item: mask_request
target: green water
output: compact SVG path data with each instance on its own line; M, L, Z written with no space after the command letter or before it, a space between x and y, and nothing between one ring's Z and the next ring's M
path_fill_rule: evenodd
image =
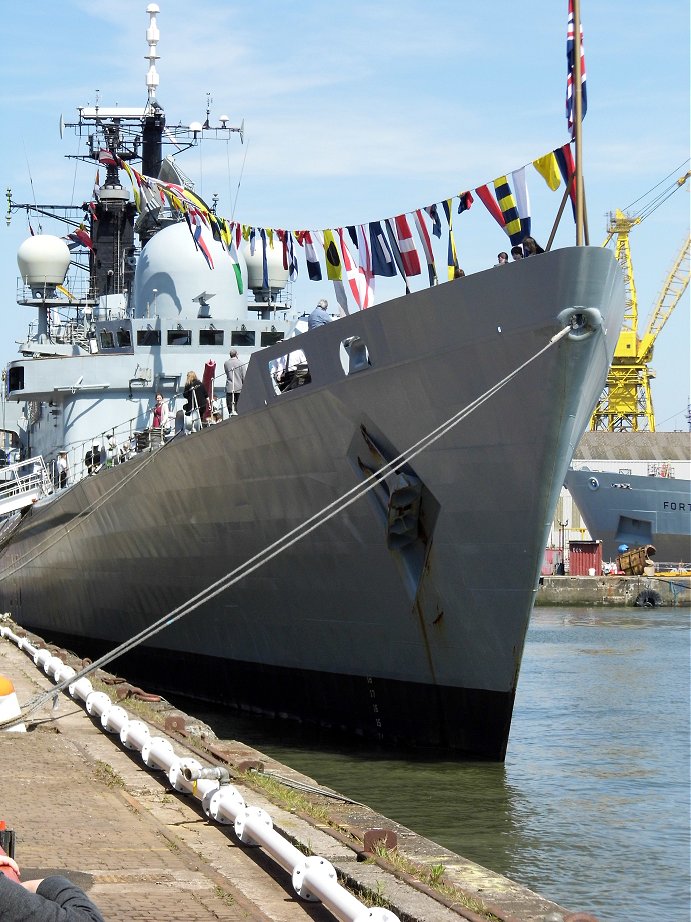
M286 736L274 723L192 711L208 720L219 737L241 739L273 757L463 855L516 880L573 910L589 911L605 922L657 919L673 922L689 919L689 609L573 609L537 608L528 634L506 763L502 766L448 761L426 762L397 759L367 749L342 752Z

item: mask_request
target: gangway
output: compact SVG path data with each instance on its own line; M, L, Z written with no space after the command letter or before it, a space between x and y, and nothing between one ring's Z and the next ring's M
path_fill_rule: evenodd
M26 509L45 496L53 492L53 486L42 455L24 461L17 462L0 468L0 519L12 513Z

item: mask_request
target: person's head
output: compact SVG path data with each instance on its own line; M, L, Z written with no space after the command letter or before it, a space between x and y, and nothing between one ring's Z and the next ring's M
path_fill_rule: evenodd
M523 259L523 251L521 246L517 245L511 248L511 255L514 260Z
M503 251L497 255L498 264L502 264L507 263L509 258L507 253Z
M163 402L163 399L161 394L156 394L156 403L159 404Z
M187 373L186 382L188 384L192 384L198 380L196 373L194 371L190 371Z
M238 355L238 353L236 349L235 348L231 348L229 352L229 354L231 358L239 356Z
M459 278L465 277L465 273L463 269L459 267L455 267L454 270L454 279Z
M317 307L325 311L328 307L328 302L326 299L322 299L318 301Z
M535 255L543 251L538 245L534 238L528 236L523 239L523 252L525 256Z

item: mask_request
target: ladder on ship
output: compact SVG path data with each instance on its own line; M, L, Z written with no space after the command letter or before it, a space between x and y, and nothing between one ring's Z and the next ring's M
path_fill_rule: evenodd
M53 486L42 455L33 458L8 465L0 469L0 519L15 512L24 510L45 496L53 492Z

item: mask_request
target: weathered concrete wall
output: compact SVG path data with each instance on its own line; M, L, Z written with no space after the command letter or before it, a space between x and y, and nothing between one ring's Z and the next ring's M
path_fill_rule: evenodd
M691 606L691 577L659 577L601 576L588 577L546 576L541 578L535 602L537 606L569 605L578 606L634 606L640 594L647 591L656 594L655 601L659 604L667 606Z

